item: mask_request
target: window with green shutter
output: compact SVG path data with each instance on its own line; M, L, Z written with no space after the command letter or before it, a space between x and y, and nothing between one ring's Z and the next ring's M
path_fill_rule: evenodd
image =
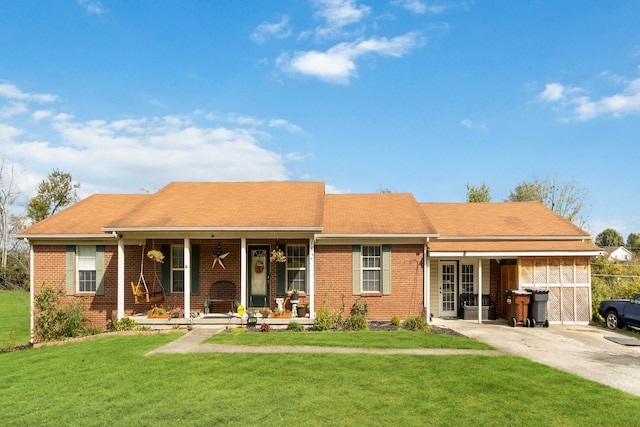
M391 245L386 244L384 245L352 245L353 275L353 295L360 295L363 293L381 293L385 295L391 295Z

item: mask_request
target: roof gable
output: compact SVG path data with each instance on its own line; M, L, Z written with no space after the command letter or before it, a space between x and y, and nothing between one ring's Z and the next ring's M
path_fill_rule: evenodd
M166 228L193 228L204 227L253 228L276 229L280 228L297 229L322 229L324 184L320 182L175 182L168 185L147 199L134 209L105 224L105 229Z

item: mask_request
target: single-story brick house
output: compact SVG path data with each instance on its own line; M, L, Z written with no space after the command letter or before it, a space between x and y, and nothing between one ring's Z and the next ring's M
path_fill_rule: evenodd
M44 284L64 288L68 299L86 297L91 321L96 325L149 309L150 303L134 299L133 285L146 284L149 291L164 291L166 303L181 307L185 316L208 309L225 313L234 308L233 300L247 308L276 307L276 298L284 298L288 308L292 289L299 289L301 303L307 303L312 317L319 308L349 308L359 299L368 303L370 319L387 320L396 314L402 318L418 315L442 317L461 317L463 304L476 305L480 297L483 306L491 305L501 317L509 317L505 301L506 289L549 288L548 318L551 323L587 323L591 318L590 257L600 254L600 249L589 242L590 235L538 203L418 203L409 193L326 194L323 182L174 182L154 194L118 195L96 194L18 233L30 243L32 315L34 297ZM165 255L161 264L146 257L152 249ZM271 260L272 252L281 249L287 261ZM228 286L222 296L214 285L223 282Z

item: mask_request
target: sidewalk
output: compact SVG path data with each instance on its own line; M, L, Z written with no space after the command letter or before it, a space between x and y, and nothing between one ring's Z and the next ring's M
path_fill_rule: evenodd
M199 344L213 335L224 331L225 327L215 327L213 328L195 328L180 338L162 347L148 353L148 355L158 354L198 353L307 353L367 354L408 355L476 355L494 356L501 355L500 351L490 350L466 350L444 349L379 349L357 348L304 346L248 346L213 344Z

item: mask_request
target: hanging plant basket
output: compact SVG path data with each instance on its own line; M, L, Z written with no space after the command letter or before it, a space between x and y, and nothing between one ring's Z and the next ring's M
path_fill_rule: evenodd
M157 250L151 250L147 252L147 257L154 261L162 264L165 257L163 253L161 251Z

